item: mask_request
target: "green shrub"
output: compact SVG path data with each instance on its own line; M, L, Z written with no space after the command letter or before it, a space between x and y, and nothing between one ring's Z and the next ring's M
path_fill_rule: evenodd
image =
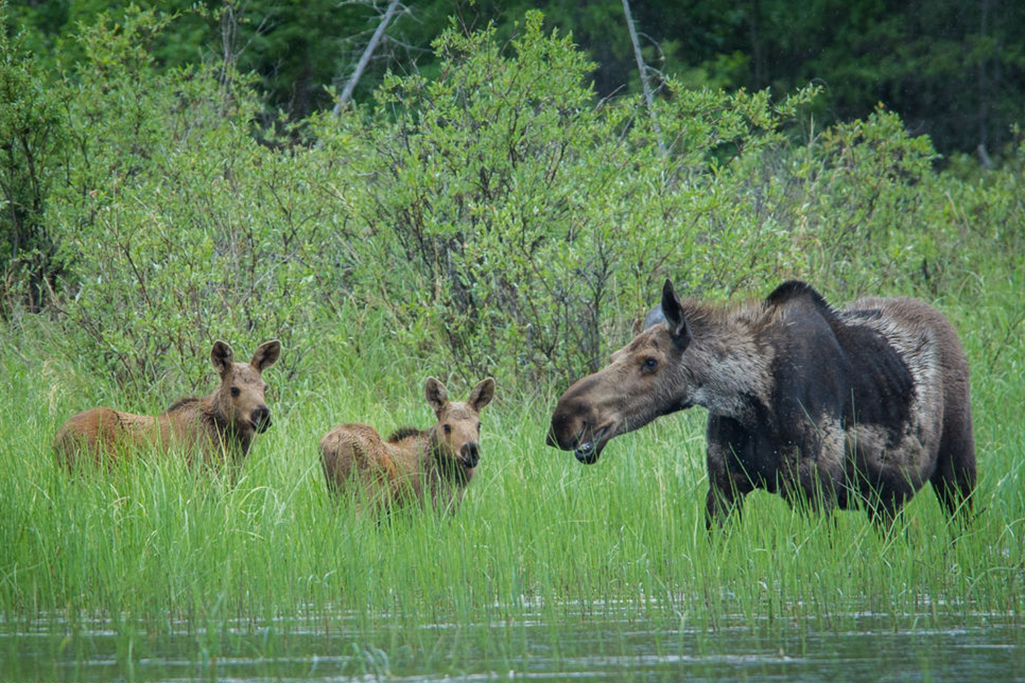
M28 93L29 110L45 112L53 135L42 142L45 209L34 219L63 275L56 280L54 352L72 357L126 389L151 395L155 383L194 388L207 383L206 356L214 338L223 337L244 351L272 336L285 343L281 366L289 380L339 376L321 365L345 351L344 368L384 364L372 376L451 373L469 382L491 373L511 383L565 382L601 364L653 302L667 276L685 293L716 298L763 295L787 276L812 280L835 301L866 292L986 293L972 273L982 258L1011 271L1022 240L1021 163L973 182L932 170L935 153L927 138L910 137L897 116L881 109L868 118L817 132L803 113L817 92L810 88L774 100L769 94L685 89L669 78L652 112L634 97L597 102L588 83L593 67L567 36L543 33L540 14L529 14L513 41L501 45L492 29L466 34L453 27L438 40L439 76L390 76L373 105L280 127L287 136L257 144L252 124L261 105L249 82L224 65L203 65L158 76L150 45L172 19L131 10L120 25L105 19L78 36L85 59L41 90L26 79L12 48L4 73Z
M24 305L35 311L48 302L55 278L62 273L64 266L57 253L57 246L47 214L50 191L62 166L61 159L68 142L61 112L66 103L67 93L50 91L34 60L25 53L16 37L12 43L5 31L0 31L0 269L0 317L7 319L15 306ZM0 26L3 22L4 6L0 6Z
M146 44L168 21L145 12L131 14L124 25L102 23L81 32L88 60L79 65L76 76L59 84L71 94L64 122L75 142L68 182L52 216L66 260L74 266L57 307L65 353L88 357L88 363L133 392L149 394L157 382L193 389L207 384L209 348L216 337L226 339L245 354L263 340L279 337L286 348L281 365L288 377L294 374L311 342L313 322L331 307L334 271L321 263L332 258L330 246L343 232L317 195L329 185L330 162L312 154L291 154L257 144L249 126L258 103L244 80L211 65L176 72L170 77L157 77Z
M686 290L732 292L790 265L791 254L785 231L756 207L757 159L784 140L783 127L812 93L804 91L776 107L765 92L755 95L675 89L673 100L661 103L657 130L634 99L596 103L586 80L592 67L567 37L542 34L540 14L529 14L519 36L504 50L494 39L492 28L469 36L450 29L435 45L442 61L441 76L429 82L417 76L389 79L378 96L378 107L347 135L372 142L358 153L365 181L353 200L358 222L367 226L367 254L354 274L363 289L418 336L435 339L464 376L477 376L491 370L532 378L570 377L600 363L608 349L606 339L620 335L646 309L665 276L680 280ZM353 151L335 144L329 121L318 132L338 155Z

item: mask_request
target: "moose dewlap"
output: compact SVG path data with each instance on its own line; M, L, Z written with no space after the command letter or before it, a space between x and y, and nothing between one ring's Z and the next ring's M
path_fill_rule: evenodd
M52 447L58 463L68 469L74 468L82 459L99 463L111 463L129 448L157 448L163 451L181 451L190 462L197 460L216 463L226 460L238 464L247 454L254 436L271 426L271 413L265 402L266 385L261 373L278 360L281 348L277 340L260 345L248 363L235 363L231 346L219 340L214 343L210 360L222 379L217 389L207 396L183 398L175 402L163 413L155 417L131 414L106 407L91 408L70 418L56 433Z
M864 504L872 518L887 524L928 480L950 516L969 511L976 475L968 364L954 328L936 310L916 299L868 297L835 310L809 284L793 281L782 284L763 301L721 306L678 298L668 279L662 291L661 316L649 314L649 326L613 355L607 367L574 383L559 400L552 417L547 443L573 452L582 463L594 463L610 439L640 428L660 416L699 405L707 408L707 463L710 487L706 503L706 521L712 528L740 509L745 495L758 487L781 495L792 503L802 499L816 508Z
M323 469L329 491L335 494L346 492L358 494L361 504L366 503L375 510L388 511L397 506L428 500L438 509L455 511L476 470L480 456L480 412L493 398L496 383L490 378L483 380L472 389L466 402L449 402L445 387L432 376L425 383L425 398L436 414L436 423L428 429L402 428L385 440L370 426L363 424L345 424L334 428L320 440Z

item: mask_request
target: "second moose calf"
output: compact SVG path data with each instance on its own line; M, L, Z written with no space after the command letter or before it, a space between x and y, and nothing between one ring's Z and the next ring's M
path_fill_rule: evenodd
M413 502L423 503L427 498L437 509L454 511L474 474L480 455L480 412L493 398L496 383L490 377L474 386L466 402L448 402L446 388L433 376L426 381L425 396L437 416L436 424L429 429L401 428L384 441L371 426L363 424L345 424L332 429L320 441L323 470L330 493L355 492L360 496L359 505L369 504L372 510L384 511Z
M263 432L271 425L271 414L265 402L266 383L261 373L278 360L282 346L276 339L260 345L248 363L235 363L232 346L218 339L211 349L211 363L222 379L218 388L206 396L179 399L158 417L137 415L104 407L93 408L73 416L56 433L52 446L58 463L70 471L83 461L110 465L131 448L150 448L165 452L173 450L182 452L190 464L201 462L216 464L226 461L237 466L243 461L256 434Z

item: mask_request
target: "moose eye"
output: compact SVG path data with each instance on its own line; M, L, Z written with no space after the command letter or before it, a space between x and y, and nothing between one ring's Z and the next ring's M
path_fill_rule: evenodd
M476 426L476 428L478 432L479 433L481 429L481 424L479 421Z
M643 365L644 370L652 370L656 368L658 364L658 360L653 357L649 357L644 360Z
M451 434L451 426L448 424L444 424L443 427L444 433L447 435Z
M240 389L237 387L231 387L230 391L232 396L237 398L240 394Z

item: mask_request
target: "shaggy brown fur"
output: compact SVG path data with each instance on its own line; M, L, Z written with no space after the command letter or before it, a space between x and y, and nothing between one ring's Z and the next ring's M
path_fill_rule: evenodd
M428 497L436 508L455 511L479 461L480 412L493 398L495 382L489 378L475 385L466 402L448 402L446 388L433 376L426 381L425 395L437 418L436 424L428 430L402 428L384 442L374 429L364 424L344 424L333 429L320 440L323 467L329 491L336 494L345 491L355 492L375 510L386 511L413 502L421 503Z
M94 408L75 415L58 430L54 438L53 449L59 464L70 470L84 457L97 463L112 463L129 448L157 448L163 451L180 450L191 464L195 460L217 463L227 459L238 464L247 453L254 435L267 429L271 424L270 412L264 402L267 386L262 377L262 371L276 362L280 353L280 342L266 342L257 349L249 363L234 363L231 346L218 340L212 347L211 361L221 378L221 385L208 396L183 398L174 403L163 413L155 417L131 414L104 407Z
M548 444L574 451L580 462L593 463L611 438L639 428L662 415L698 405L708 408L707 457L710 485L706 508L709 527L719 523L742 506L743 497L757 487L779 493L789 501L804 500L819 508L865 503L871 516L887 524L927 480L950 515L970 509L976 471L967 361L954 329L936 310L912 298L865 298L836 311L810 286L796 281L783 284L764 301L723 307L678 300L668 280L663 290L661 319L653 311L651 326L614 354L606 368L577 382L561 397L552 418Z

